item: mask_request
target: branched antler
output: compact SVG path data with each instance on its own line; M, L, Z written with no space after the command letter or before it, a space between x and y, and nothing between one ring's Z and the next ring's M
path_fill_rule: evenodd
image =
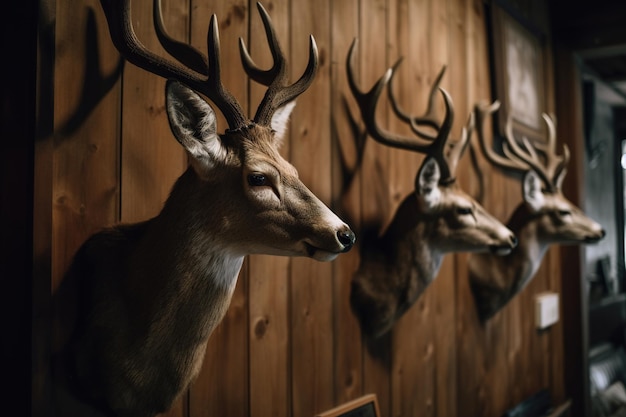
M172 62L148 50L138 39L132 26L131 19L130 0L101 0L107 19L112 40L119 51L127 60L141 68L165 78L176 79L194 90L207 96L222 112L231 130L235 130L250 123L237 100L223 85L221 81L219 34L216 15L212 15L208 30L207 45L208 57L192 46L178 41L168 35L164 26L161 10L161 0L154 0L154 24L158 39L166 51L179 62ZM245 70L251 78L269 87L255 115L254 122L263 125L269 125L273 113L284 104L294 99L308 88L314 79L318 65L318 54L314 38L310 36L310 57L305 73L294 84L286 86L287 70L286 60L280 48L269 16L261 4L256 3L264 25L274 62L274 66L269 71L263 71L255 67L241 39L240 44L242 59Z
M379 142L389 146L427 154L436 159L441 171L440 183L449 183L454 181L454 173L459 159L466 148L474 126L474 118L471 114L459 140L455 142L450 140L450 133L453 125L454 115L452 101L447 91L439 86L446 67L440 72L429 94L428 106L424 115L415 117L410 115L402 110L392 94L391 81L401 61L400 60L381 77L368 92L362 92L356 84L352 62L357 42L356 38L350 47L347 64L347 72L350 88L360 108L363 120L370 135ZM389 132L378 126L375 115L378 102L383 89L387 86L389 90L389 95L393 111L399 119L410 125L411 129L418 137L407 137ZM439 124L434 115L434 97L437 90L441 92L444 100L445 114L443 121ZM436 130L436 134L432 135L422 131L419 125L427 125Z
M263 70L256 66L249 54L242 39L240 37L240 52L243 65L248 76L263 85L268 86L266 93L257 110L254 120L260 124L268 124L274 112L283 105L293 100L307 89L313 81L318 67L318 52L314 36L309 37L309 60L305 71L298 81L290 85L285 85L288 75L287 64L277 39L270 17L261 4L256 3L264 25L269 46L274 62L273 66L267 70Z
M544 113L542 115L547 127L548 135L546 142L536 142L531 144L526 137L522 137L522 146L514 136L511 114L507 118L505 129L505 141L503 145L503 156L494 151L492 143L488 143L483 130L485 118L499 110L500 103L496 101L490 105L483 102L475 104L475 110L477 125L477 133L481 149L486 158L494 165L506 169L522 172L534 170L548 190L555 191L560 189L559 179L566 168L569 161L569 150L567 145L563 144L563 156L556 155L556 129L554 121L548 114Z

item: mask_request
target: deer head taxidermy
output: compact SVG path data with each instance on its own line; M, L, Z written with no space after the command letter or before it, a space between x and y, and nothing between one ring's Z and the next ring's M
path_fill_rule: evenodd
M377 141L388 146L427 154L415 178L415 190L401 203L389 225L382 235L362 239L360 266L353 277L350 301L364 333L374 339L389 331L395 322L408 310L437 275L445 253L464 251L489 251L500 254L510 252L517 242L513 233L485 211L478 203L458 187L454 175L457 164L466 147L474 123L471 116L458 141L451 140L450 134L454 117L451 99L445 90L439 88L445 103L445 117L439 125L433 111L438 85L443 75L443 69L431 90L428 109L423 117L412 117L402 110L393 96L392 79L400 61L386 72L367 93L363 93L356 84L352 62L356 43L355 39L350 49L347 60L348 78L351 90L359 106L368 133ZM393 109L398 118L409 124L416 137L406 137L389 132L378 126L375 116L377 104L382 91L387 86ZM435 134L423 131L422 125L433 127Z
M190 46L171 39L164 31L159 2L155 1L155 26L165 50L187 68L158 56L145 48L136 37L131 22L129 0L102 0L113 42L124 57L133 64L168 79L166 86L166 108L172 132L188 154L191 164L176 182L162 210L156 217L138 224L116 226L92 236L78 251L68 275L79 276L83 311L66 351L68 375L78 396L100 406L108 415L151 416L167 410L199 372L208 338L227 310L244 257L248 254L262 254L309 257L321 261L330 261L351 248L355 241L355 234L298 179L297 170L278 154L278 146L295 99L310 86L318 66L318 54L314 38L310 37L310 58L304 74L293 84L287 84L286 61L278 42L269 15L259 3L258 7L274 61L273 67L266 71L256 67L240 39L240 50L244 67L250 78L269 86L252 121L245 116L238 102L221 84L217 18L212 16L208 30L208 57ZM225 116L229 127L224 134L217 134L215 110L195 92L206 95Z
M494 151L492 143L488 143L483 128L485 119L499 109L499 102L494 102L491 106L483 102L475 106L478 139L484 156L493 165L502 170L522 174L522 188L523 202L516 208L507 225L518 236L519 244L509 255L497 257L486 254L472 254L468 262L471 286L480 319L485 321L494 315L530 281L536 272L548 247L553 244L581 244L598 242L606 233L600 225L586 216L575 206L563 196L561 189L569 159L569 150L564 144L562 156L556 155L556 128L554 120L548 114L542 114L547 128L547 141L530 143L527 138L522 138L521 145L514 136L510 114L507 120L502 155Z

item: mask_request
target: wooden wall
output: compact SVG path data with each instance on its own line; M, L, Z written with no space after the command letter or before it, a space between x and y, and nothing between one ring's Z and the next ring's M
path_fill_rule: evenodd
M540 333L534 329L533 296L543 290L561 291L559 251L550 250L533 282L485 327L478 323L467 279L466 254L447 256L436 281L373 351L366 347L348 304L350 278L360 261L358 247L331 263L255 255L245 262L227 317L211 337L202 372L190 391L166 416L308 416L372 391L378 395L382 416L499 416L508 408L544 387L559 401L564 400L562 324ZM320 51L320 68L315 83L299 98L282 153L296 166L304 183L352 225L358 233L363 222L386 224L400 201L409 193L423 156L384 147L367 138L359 166L356 162L363 126L345 80L345 59L351 41L358 36L358 77L363 88L368 87L400 56L406 57L400 71L400 99L405 107L421 112L431 83L443 64L449 66L443 84L453 97L456 114L454 134L458 135L475 100L491 98L485 10L482 0L274 0L265 2L287 55L295 78L306 66L308 34L314 34ZM48 81L53 87L54 132L41 142L50 146L40 153L39 178L44 184L34 199L49 209L49 232L35 237L50 263L47 285L55 291L76 248L92 233L104 225L148 219L159 211L174 181L186 166L186 156L169 131L164 108L164 81L127 63L122 66L110 39L98 0L51 1L54 26L53 76ZM239 60L237 37L243 37L257 63L268 64L269 56L255 3L242 0L163 0L166 25L171 34L204 50L209 15L216 12L220 27L224 83L252 114L264 90L246 79ZM521 200L520 185L479 162L487 184L484 205L503 222ZM131 13L140 39L151 49L161 50L151 29L152 1L134 0ZM476 173L466 155L457 173L462 187L474 194L479 189ZM385 113L380 118L391 130L405 128Z

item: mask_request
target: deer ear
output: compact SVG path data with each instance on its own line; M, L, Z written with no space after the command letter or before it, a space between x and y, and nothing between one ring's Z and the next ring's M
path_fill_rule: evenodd
M436 160L431 157L427 157L423 163L418 173L416 180L415 188L417 192L419 202L427 209L430 209L434 207L439 203L441 196L441 192L438 185L440 178L440 168Z
M523 191L524 201L535 211L539 211L544 204L545 200L544 194L542 190L542 185L541 181L537 175L532 169L525 174L523 181Z
M194 159L210 167L216 162L225 158L226 154L216 130L216 116L214 111L207 102L196 93L178 81L168 80L166 84L166 109L171 130L176 138Z
M276 145L279 146L281 145L286 131L289 118L295 106L296 102L294 99L279 108L275 111L272 117L271 122L271 127L275 132L275 137Z

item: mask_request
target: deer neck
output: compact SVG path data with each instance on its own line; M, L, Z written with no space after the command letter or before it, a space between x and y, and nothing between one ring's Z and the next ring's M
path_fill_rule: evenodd
M538 232L539 216L530 212L525 204L521 204L512 215L506 226L518 237L518 245L506 256L497 256L490 253L476 253L471 255L468 263L470 279L480 314L485 318L490 317L527 285L536 273L549 246L548 242L542 240Z
M392 221L383 235L373 245L375 253L365 253L365 269L370 269L371 273L365 273L366 279L378 281L382 286L388 286L387 291L397 294L405 303L412 303L434 279L440 268L444 253L438 250L433 243L433 237L434 229L431 218L419 214L416 198L412 193L399 206ZM378 267L370 267L372 263L379 264Z
M199 198L195 182L200 181L190 168L176 183L160 214L147 223L145 232L132 259L128 291L132 298L141 309L136 312L140 323L146 323L148 333L164 340L170 338L173 345L184 346L188 343L188 349L197 348L199 343L205 343L212 331L222 318L228 308L245 255L232 250L223 241L220 230L209 224L216 212L205 202L201 213L191 209L199 206L189 199ZM212 192L210 185L203 184L203 192L219 194L216 190ZM145 278L150 277L150 284L146 285ZM166 341L162 346L169 346Z
M509 255L503 257L500 263L506 274L512 277L510 291L516 293L524 287L536 273L549 246L549 243L541 239L538 229L539 216L530 212L525 204L521 204L513 213L507 225L515 234L518 238L518 244Z
M364 235L361 253L361 263L352 280L350 303L360 322L363 330L370 336L377 337L389 331L394 323L415 301L433 280L437 274L444 254L431 246L433 230L431 226L432 219L419 216L416 198L411 193L400 205L384 234L380 237Z
M434 223L436 219L418 212L418 206L415 196L411 193L401 204L388 228L381 239L387 249L388 257L400 276L417 276L420 281L427 285L433 280L438 271L442 261L444 253L437 249Z

